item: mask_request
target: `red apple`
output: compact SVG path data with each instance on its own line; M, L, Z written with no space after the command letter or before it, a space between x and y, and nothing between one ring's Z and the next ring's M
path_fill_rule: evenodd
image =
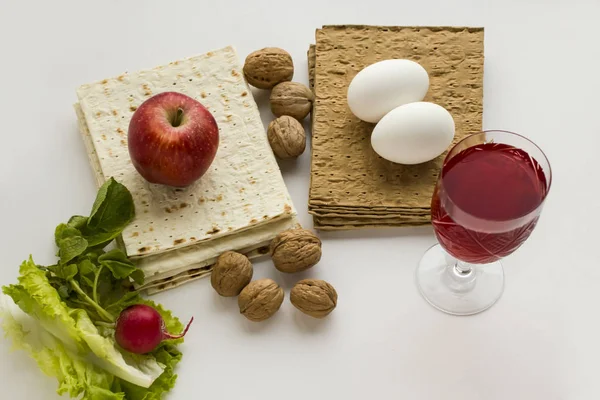
M200 103L192 98L178 92L164 92L149 98L134 112L129 125L128 134L128 147L131 160L137 171L149 182L177 187L185 187L199 179L209 168L216 154L219 142L219 133L217 123L209 111Z

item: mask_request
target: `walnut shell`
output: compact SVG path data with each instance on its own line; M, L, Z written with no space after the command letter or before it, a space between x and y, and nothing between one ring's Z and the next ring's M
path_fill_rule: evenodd
M290 296L291 303L300 311L314 318L323 318L332 312L336 308L338 298L337 293L333 286L322 280L306 279L300 281L292 288Z
M267 130L268 140L275 155L282 159L295 158L302 154L306 147L306 134L302 125L295 119L289 116L281 116L270 123Z
M269 47L253 52L247 56L243 69L246 80L251 85L261 89L271 89L280 82L291 81L294 71L293 61L291 55L283 49L273 47Z
M219 295L227 297L237 296L251 281L253 274L253 267L250 261L245 255L231 251L228 251L219 256L213 267L211 277L211 285Z
M318 263L321 257L321 241L313 232L303 229L291 229L281 233L274 238L270 245L270 253L275 266L280 272L293 273L303 271L312 267Z
M294 82L282 82L275 86L272 91L270 97L270 101L271 109L274 115L279 116L285 115L290 116L300 121L308 115L311 109L314 98L313 92L307 87L302 84Z
M238 303L240 311L247 319L258 322L268 319L278 311L284 299L284 292L282 288L277 285L277 283L270 279L262 279L251 282L242 290L238 298Z

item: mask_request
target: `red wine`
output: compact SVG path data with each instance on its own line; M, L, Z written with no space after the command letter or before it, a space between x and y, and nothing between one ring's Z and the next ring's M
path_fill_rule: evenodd
M495 261L512 253L529 237L537 222L543 201L547 192L547 182L543 171L538 162L525 151L506 144L486 143L476 145L460 152L446 162L442 169L440 178L432 199L432 222L437 238L446 251L456 258L465 262L481 264Z

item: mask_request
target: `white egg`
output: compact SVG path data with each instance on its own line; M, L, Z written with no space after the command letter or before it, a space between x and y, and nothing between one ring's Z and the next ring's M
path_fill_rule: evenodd
M428 102L416 102L400 106L391 111L382 118L374 129L371 138L371 144L376 153L390 161L402 164L417 164L429 161L441 155L451 144L455 133L455 125L451 114L444 108L436 104Z
M368 66L359 72L350 83L347 94L347 102L353 114L362 120L367 122L376 123L387 113L400 105L423 100L429 87L429 78L426 70L419 64L413 61L405 59L394 59L381 61Z

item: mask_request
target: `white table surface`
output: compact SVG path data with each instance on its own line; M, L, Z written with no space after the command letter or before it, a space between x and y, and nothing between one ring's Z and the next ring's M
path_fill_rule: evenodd
M231 1L164 1L0 0L0 201L1 285L15 281L19 263L32 252L40 264L53 261L53 228L73 214L87 214L95 195L93 179L78 132L72 105L76 100L75 89L80 84L159 64L231 44L237 47L241 57L258 48L278 45L294 55L296 81L307 83L306 51L316 28L324 24L463 25L485 26L485 128L509 129L527 135L545 150L554 168L554 183L537 230L520 250L505 260L506 288L502 298L492 309L473 317L451 317L431 308L419 295L413 281L414 268L422 253L436 241L430 228L361 231L323 234L323 259L317 267L299 276L281 275L267 259L255 264L255 278L272 277L288 289L300 278L310 277L328 279L339 291L339 306L329 318L318 322L297 312L287 298L280 312L266 323L251 323L238 314L236 299L219 299L205 279L155 297L182 318L197 318L185 342L178 383L169 399L273 399L550 400L590 400L600 398L600 381L597 377L600 354L600 298L598 152L600 145L600 37L596 26L600 12L599 0L405 1L297 1L246 1L236 8ZM24 352L11 352L8 340L0 340L0 399L55 399L56 381L44 376ZM282 169L303 224L312 226L307 211L309 152L296 162L282 163ZM272 119L265 94L257 96L265 124Z

